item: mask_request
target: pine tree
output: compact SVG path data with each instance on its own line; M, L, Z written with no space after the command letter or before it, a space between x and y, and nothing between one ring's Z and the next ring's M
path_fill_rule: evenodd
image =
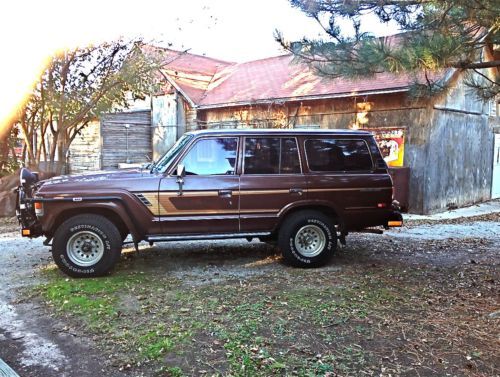
M500 66L500 58L494 50L500 43L500 1L495 0L295 0L290 0L292 6L297 7L320 24L326 34L326 39L305 39L289 43L280 32L276 32L276 38L283 47L295 55L297 61L308 63L320 75L330 77L362 78L372 76L380 72L405 73L414 74L416 88L425 88L427 93L432 93L441 88L436 73L443 72L447 69L454 69L466 72L466 84L476 89L479 95L486 99L493 98L499 93L498 70ZM375 14L382 23L396 22L402 33L392 37L378 38L369 33L361 31L363 16L370 13ZM340 25L340 20L349 20L352 24L353 33L348 34L342 32Z

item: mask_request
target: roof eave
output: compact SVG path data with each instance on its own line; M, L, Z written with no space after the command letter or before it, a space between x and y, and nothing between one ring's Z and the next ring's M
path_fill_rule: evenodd
M185 92L172 78L165 74L166 75L163 75L166 80L186 99L191 106L191 107L195 108L198 106L197 105Z
M290 97L280 97L268 99L261 99L223 103L199 105L197 108L201 110L229 107L245 106L250 105L269 104L279 102L291 102L311 100L329 99L354 97L358 96L375 95L397 93L405 92L409 91L409 86L378 90L353 92L334 94L314 95Z

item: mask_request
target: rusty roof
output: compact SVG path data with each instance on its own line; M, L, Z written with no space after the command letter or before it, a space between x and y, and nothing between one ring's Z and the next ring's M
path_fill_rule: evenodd
M352 80L342 78L332 79L324 78L315 74L311 68L303 64L294 63L292 55L284 55L241 63L233 63L189 53L170 50L165 50L168 61L164 67L164 71L173 85L177 87L192 103L200 108L208 108L232 106L258 103L342 97L381 93L400 92L407 91L410 84L414 82L415 78L407 74L380 73L368 78Z
M226 67L235 64L233 63L185 52L164 49L162 56L164 62L163 71L183 93L195 104L199 104L206 94L208 86L217 71L221 70Z

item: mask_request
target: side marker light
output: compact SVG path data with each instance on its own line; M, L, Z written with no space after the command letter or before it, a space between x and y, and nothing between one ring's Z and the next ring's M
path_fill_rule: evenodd
M403 224L403 222L401 221L389 221L388 224L389 227L401 227Z

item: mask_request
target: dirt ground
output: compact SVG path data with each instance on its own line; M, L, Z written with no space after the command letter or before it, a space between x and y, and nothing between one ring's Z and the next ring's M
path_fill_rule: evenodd
M309 270L291 268L284 264L277 249L267 244L237 240L226 241L162 243L154 246L142 245L139 252L126 248L114 274L100 279L69 279L57 271L42 240L28 240L17 237L17 225L12 218L0 221L0 356L22 376L175 376L190 375L251 376L255 375L344 376L500 376L500 268L500 217L498 213L469 218L435 221L411 221L403 228L380 235L353 234L326 267Z

